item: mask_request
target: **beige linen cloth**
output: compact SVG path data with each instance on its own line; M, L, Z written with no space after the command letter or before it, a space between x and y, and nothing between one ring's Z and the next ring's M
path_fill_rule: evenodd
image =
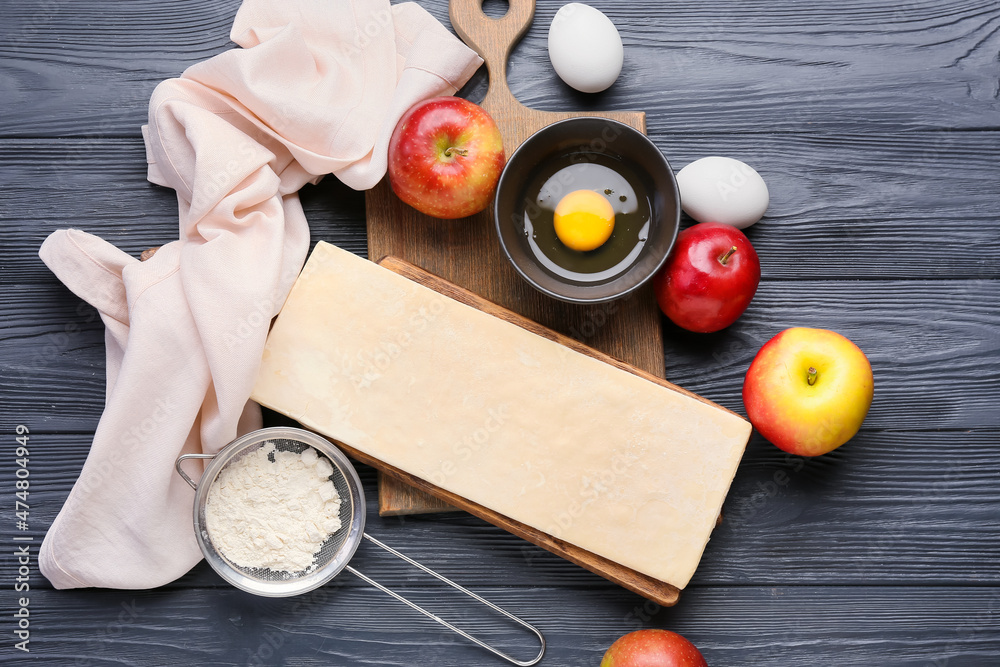
M311 238L296 191L330 172L355 189L372 188L385 173L389 135L404 110L423 98L454 93L482 63L479 58L424 10L411 2L390 7L388 0L244 0L230 36L240 46L187 69L180 78L164 81L153 92L145 135L149 181L177 190L180 239L165 245L149 260L141 262L94 236L73 229L54 232L41 246L40 257L72 291L98 309L106 326L107 368L106 406L81 475L46 536L40 552L40 569L56 588L101 587L136 589L160 586L186 573L201 557L192 529L193 492L174 471L174 459L184 452L215 452L239 435L260 425L260 408L249 402L270 320L276 314L303 263Z

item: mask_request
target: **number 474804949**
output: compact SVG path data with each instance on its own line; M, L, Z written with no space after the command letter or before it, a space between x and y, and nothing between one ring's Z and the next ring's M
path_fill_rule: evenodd
M28 443L29 437L29 428L24 425L17 425L16 432L15 465L16 463L15 475L17 479L15 483L17 500L15 510L20 521L27 521L29 483L28 478L30 473L28 469L29 457Z

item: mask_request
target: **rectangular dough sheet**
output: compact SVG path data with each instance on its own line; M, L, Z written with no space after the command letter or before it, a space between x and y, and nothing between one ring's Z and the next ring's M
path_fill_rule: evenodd
M599 361L445 296L332 245L318 243L270 332L253 398L315 430L389 464L525 524L682 589L689 582L702 555L751 432L750 424L736 415Z

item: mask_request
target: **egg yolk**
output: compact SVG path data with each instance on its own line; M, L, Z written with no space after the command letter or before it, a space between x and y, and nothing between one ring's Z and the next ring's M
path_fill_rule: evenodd
M557 205L554 216L554 224L557 237L569 248L580 251L589 251L597 248L608 240L614 229L614 211L609 201L601 195L591 190L577 190L564 196Z

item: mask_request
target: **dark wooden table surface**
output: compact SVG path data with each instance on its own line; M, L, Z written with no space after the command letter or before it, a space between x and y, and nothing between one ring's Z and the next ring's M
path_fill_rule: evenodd
M370 500L370 532L538 624L550 643L544 666L596 666L609 643L630 629L673 628L695 641L713 667L850 665L963 666L1000 664L1000 194L1000 4L993 0L854 0L838 3L761 0L592 2L615 20L627 48L624 74L607 93L589 97L562 86L547 61L545 33L561 1L539 0L535 24L510 61L510 85L523 103L545 109L644 109L650 135L676 169L706 154L737 157L756 167L770 186L771 206L764 220L748 231L764 265L760 291L744 318L724 333L699 337L665 327L666 378L742 413L741 380L756 350L775 333L792 325L832 328L850 337L870 356L876 377L876 398L861 434L833 454L807 461L791 458L755 436L729 493L725 517L679 605L665 610L483 522L461 514L379 520ZM262 600L228 587L203 564L174 584L151 591L55 590L30 566L31 654L14 651L14 427L31 427L31 532L40 542L84 462L104 401L103 330L94 312L69 293L37 259L37 246L54 229L71 225L100 235L134 254L177 237L174 193L147 183L140 131L151 91L159 81L230 47L227 34L239 2L26 0L5 3L0 28L0 397L0 660L62 665L502 665L347 574L304 599ZM528 637L364 546L354 564L523 656L531 655ZM330 178L302 192L313 235L365 255L364 197ZM462 92L475 101L486 91L482 72ZM447 25L445 0L421 2ZM371 499L375 474L361 470Z

